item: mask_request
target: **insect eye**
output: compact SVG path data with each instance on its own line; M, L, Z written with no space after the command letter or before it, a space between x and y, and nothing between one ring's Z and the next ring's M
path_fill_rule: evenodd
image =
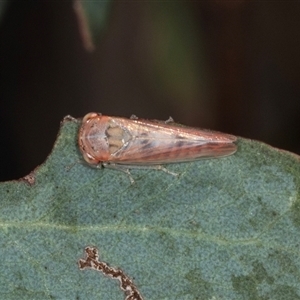
M82 124L88 123L89 122L98 116L101 117L101 114L95 113L89 113L85 115L82 121Z
M100 162L96 159L94 158L96 157L91 156L89 153L85 152L81 153L83 154L83 157L86 162L90 164L97 164Z

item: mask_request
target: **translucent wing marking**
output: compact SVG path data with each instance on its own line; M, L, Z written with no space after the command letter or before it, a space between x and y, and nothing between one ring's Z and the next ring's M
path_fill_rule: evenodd
M156 164L189 161L204 158L220 157L232 154L236 151L236 145L232 143L236 140L235 136L225 134L211 131L197 129L181 126L167 124L160 122L137 120L130 120L119 118L114 118L116 123L125 130L130 131L131 138L119 151L110 156L109 161L121 164Z

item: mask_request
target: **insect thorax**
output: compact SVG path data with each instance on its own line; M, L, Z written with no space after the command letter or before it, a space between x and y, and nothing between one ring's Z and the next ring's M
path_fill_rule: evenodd
M112 120L111 120L105 132L107 139L108 145L108 149L110 154L114 154L122 149L130 141L132 137L127 130L126 130L117 124Z

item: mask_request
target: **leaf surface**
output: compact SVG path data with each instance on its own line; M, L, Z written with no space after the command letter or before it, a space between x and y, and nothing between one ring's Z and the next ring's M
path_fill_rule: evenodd
M300 170L299 157L258 142L242 139L238 139L238 153L226 158L168 165L170 171L178 173L178 177L154 170L131 170L135 183L131 184L127 175L119 171L107 169L93 169L83 163L77 163L81 158L77 145L77 134L80 122L64 121L52 153L44 163L23 180L0 183L0 230L1 256L0 299L125 299L124 292L120 289L118 281L94 270L80 270L77 261L84 256L84 247L93 245L99 249L100 260L115 268L119 268L130 277L145 299L205 299L300 299L300 231Z

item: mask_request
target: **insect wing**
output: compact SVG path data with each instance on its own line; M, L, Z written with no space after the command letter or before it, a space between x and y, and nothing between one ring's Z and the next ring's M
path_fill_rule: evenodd
M158 164L190 161L205 158L220 157L232 154L236 151L236 145L232 143L237 140L235 136L212 131L201 130L177 125L145 120L130 120L123 118L113 118L114 122L131 136L130 140L118 151L111 156L109 161L118 164L144 165L151 164Z

